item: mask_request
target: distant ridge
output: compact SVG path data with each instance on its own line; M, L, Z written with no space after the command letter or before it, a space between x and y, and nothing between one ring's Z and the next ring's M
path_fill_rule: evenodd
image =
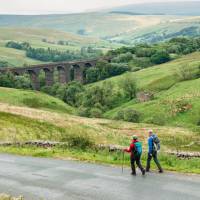
M112 11L109 13L113 14L111 13L116 14L130 15L166 15L162 13L157 13L153 14L155 13L151 14L145 13L141 13L126 11Z
M131 4L130 5L118 7L110 9L110 11L119 12L139 13L145 13L145 15L158 15L162 13L162 14L167 15L176 15L195 16L200 16L200 1L190 1L192 2L186 1L180 1L178 2L169 2L151 3Z

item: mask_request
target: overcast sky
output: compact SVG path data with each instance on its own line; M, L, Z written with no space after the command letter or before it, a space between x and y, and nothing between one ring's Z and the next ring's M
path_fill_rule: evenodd
M150 2L161 2L178 1L182 1L180 0L0 0L0 14L40 14L57 13L78 12L82 12L95 9L112 7L129 4L135 3ZM191 0L186 0L189 1Z

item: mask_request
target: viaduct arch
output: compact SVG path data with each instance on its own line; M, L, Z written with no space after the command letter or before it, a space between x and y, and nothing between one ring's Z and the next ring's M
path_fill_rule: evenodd
M85 79L85 75L84 74L85 70L91 67L95 67L97 62L100 60L106 60L110 63L110 59L106 58L100 58L102 59L97 59L82 61L65 62L36 65L32 65L27 67L17 68L8 68L0 69L0 73L8 73L8 72L12 73L17 76L22 75L26 73L30 75L32 85L33 89L38 90L40 89L40 86L39 75L41 71L44 71L45 75L45 82L46 86L52 86L54 83L54 73L57 69L58 75L58 81L62 84L68 83L69 82L73 80L80 81L78 82L84 83Z

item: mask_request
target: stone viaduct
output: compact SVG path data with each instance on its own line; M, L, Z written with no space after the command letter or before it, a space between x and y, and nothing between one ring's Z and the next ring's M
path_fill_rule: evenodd
M8 68L0 69L0 73L8 73L8 72L12 73L17 76L25 74L29 74L32 82L32 86L35 90L39 90L40 88L39 75L42 70L45 72L45 78L46 86L52 86L54 83L54 71L57 70L58 72L58 81L61 83L67 83L73 80L80 81L78 82L84 83L85 79L84 73L87 68L94 67L98 61L99 60L104 60L111 61L107 58L99 58L101 59L97 59L82 61L62 62L57 63L53 63L36 65L32 65L27 67L17 68Z

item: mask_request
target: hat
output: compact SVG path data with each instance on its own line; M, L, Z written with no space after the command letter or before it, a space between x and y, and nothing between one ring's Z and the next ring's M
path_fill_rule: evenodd
M139 138L135 135L134 134L132 138L134 139L132 140L137 140Z

